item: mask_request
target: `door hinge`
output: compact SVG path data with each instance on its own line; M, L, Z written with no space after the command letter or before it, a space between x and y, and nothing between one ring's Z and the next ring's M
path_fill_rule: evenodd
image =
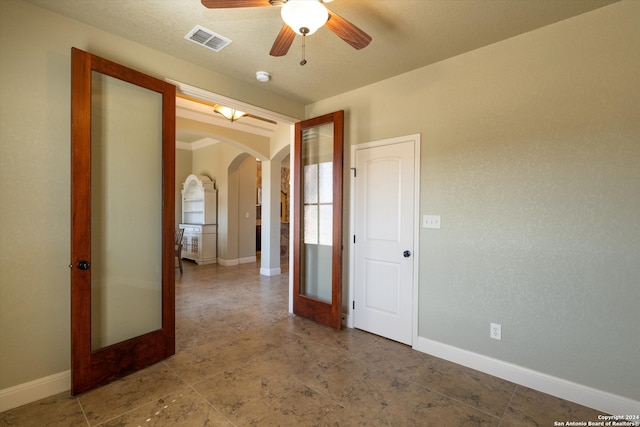
M356 169L355 167L351 167L353 168L350 168L353 172L354 179L356 176Z
M353 235L353 242L355 245L356 241L356 237L357 236Z
M355 301L356 300L352 301L352 309L355 310Z

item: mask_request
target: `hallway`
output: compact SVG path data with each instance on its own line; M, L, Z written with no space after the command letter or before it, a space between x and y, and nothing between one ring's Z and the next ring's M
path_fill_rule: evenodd
M64 393L0 414L0 426L321 426L553 426L555 421L597 421L598 412L413 350L408 347L358 330L346 329L338 332L288 314L288 274L269 277L259 276L259 265L254 263L225 268L216 264L199 266L185 261L183 275L176 274L176 355L130 376L76 397Z

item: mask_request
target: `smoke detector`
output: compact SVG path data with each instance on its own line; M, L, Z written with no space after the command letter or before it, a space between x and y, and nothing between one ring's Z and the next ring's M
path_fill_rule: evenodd
M265 71L260 71L256 72L256 79L261 82L267 82L270 80L270 76L271 77L269 73Z

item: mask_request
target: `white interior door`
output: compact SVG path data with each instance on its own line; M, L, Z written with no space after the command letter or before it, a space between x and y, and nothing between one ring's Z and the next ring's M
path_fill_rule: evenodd
M353 241L354 261L353 272L354 292L353 313L355 327L400 342L411 345L413 340L415 271L417 239L415 235L416 230L417 182L416 151L419 146L419 135L413 135L354 147L354 157L355 174L353 187L354 235Z

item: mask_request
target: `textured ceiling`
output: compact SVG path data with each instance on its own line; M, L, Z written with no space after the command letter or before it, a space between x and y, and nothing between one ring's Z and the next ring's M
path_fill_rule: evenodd
M24 0L30 3L61 14L217 72L294 99L306 104L354 89L518 35L617 1L613 0L336 0L327 4L329 9L352 22L373 37L369 46L359 51L355 50L324 27L306 40L306 66L300 66L302 37L298 36L285 57L269 57L272 44L282 25L279 7L267 7L232 9L207 9L197 0ZM201 25L232 40L229 46L217 53L186 40L184 36L196 25ZM272 80L267 83L256 82L255 73L260 70L271 72Z

